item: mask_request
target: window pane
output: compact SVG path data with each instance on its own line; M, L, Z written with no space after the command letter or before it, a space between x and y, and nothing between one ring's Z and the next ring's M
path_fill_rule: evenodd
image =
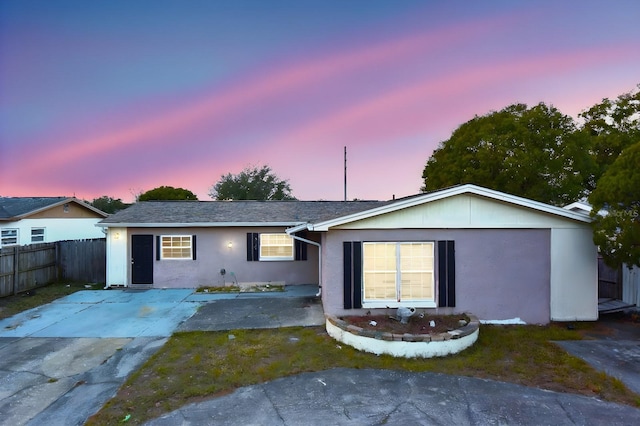
M191 259L192 257L191 246L192 236L161 236L161 248L162 246L161 257L164 259Z
M31 242L43 242L44 240L44 235L45 229L43 228L32 228L31 231Z
M260 234L260 260L293 260L294 254L293 238L287 234Z
M364 300L397 300L397 286L396 279L397 275L396 264L396 243L363 243L363 276Z
M433 272L434 266L434 248L433 243L394 243L363 243L363 283L364 301L410 301L414 300L435 301L434 278Z
M433 275L429 272L419 273L421 272L414 272L410 273L402 273L401 294L401 300L430 300L434 299L433 288Z
M18 229L10 228L6 228L8 229L2 229L1 233L0 234L1 235L0 244L5 245L10 245L17 244L18 242Z
M364 277L365 286L364 287L365 292L364 297L369 300L397 300L396 291L396 273L379 273L371 272L369 273L365 272Z

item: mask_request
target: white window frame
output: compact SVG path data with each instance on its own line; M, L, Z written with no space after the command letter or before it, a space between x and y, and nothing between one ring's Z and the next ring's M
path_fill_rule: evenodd
M31 243L36 243L45 242L46 234L46 228L44 227L32 227L31 230ZM34 232L35 231L38 233L34 234Z
M362 267L362 308L391 308L400 307L433 308L437 308L435 280L435 267L436 263L435 254L435 242L431 241L425 241L399 242L392 241L388 242L363 242ZM391 245L395 245L395 269L385 272L395 274L395 298L381 299L367 299L366 296L366 276L368 271L365 264L367 251L375 246L380 244ZM430 273L431 277L430 283L432 298L402 300L401 296L402 276L403 273L419 272ZM401 248L402 244L419 244L431 246L431 267L426 269L414 270L402 270ZM380 270L381 273L386 271Z
M260 238L259 245L259 261L291 261L295 259L294 241L292 237L285 233L260 233L259 238ZM265 254L264 251L273 247L281 247L290 248L291 254L286 256ZM268 241L271 239L276 241Z
M160 260L193 260L193 235L160 235ZM169 254L168 256L164 249L173 251L174 250L176 251L176 255ZM188 249L188 254L177 255L178 251L183 251ZM188 245L183 245L181 244L188 241Z
M19 228L2 228L0 231L0 246L4 246L19 245Z

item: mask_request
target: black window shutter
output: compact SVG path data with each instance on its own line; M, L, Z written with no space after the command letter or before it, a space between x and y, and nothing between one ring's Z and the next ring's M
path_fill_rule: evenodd
M160 260L161 256L161 238L160 236L156 236L156 260Z
M294 239L294 246L295 260L298 261L306 261L307 259L307 243L296 239L295 241Z
M343 291L344 309L353 309L352 296L352 289L353 285L352 278L352 243L347 241L343 242L343 269L344 273L343 280Z
M353 242L353 286L353 308L362 308L362 242Z
M455 241L438 241L437 245L438 255L438 306L443 307L455 307L455 249Z
M344 309L362 308L362 242L343 242L343 267L344 271L343 282L343 289Z
M192 260L197 260L197 248L196 239L196 235L192 235Z
M247 261L259 261L259 233L247 233Z

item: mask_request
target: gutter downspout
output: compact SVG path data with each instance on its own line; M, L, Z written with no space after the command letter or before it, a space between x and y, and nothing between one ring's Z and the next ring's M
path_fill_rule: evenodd
M322 294L322 248L321 244L301 237L295 235L292 233L288 235L290 235L293 239L317 246L319 250L318 267L318 278L319 276L318 293L314 296L319 298Z

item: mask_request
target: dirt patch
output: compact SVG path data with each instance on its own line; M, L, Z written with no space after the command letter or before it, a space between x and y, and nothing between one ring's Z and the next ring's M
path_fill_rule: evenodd
M362 316L349 316L341 317L346 323L368 330L386 332L401 334L407 333L412 334L433 334L444 333L461 327L465 325L470 321L467 315L425 315L421 317L418 315L411 317L407 324L403 324L392 315L366 315Z

